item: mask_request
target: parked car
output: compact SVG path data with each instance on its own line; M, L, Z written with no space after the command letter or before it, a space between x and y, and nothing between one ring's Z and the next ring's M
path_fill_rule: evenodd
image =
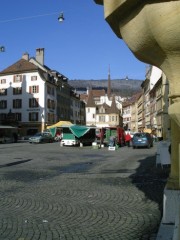
M135 133L132 139L132 147L135 148L142 147L146 147L148 148L153 147L153 137L148 133Z
M54 141L54 139L51 134L47 132L42 132L44 133L38 132L40 133L37 133L33 136L29 138L29 143L50 143Z

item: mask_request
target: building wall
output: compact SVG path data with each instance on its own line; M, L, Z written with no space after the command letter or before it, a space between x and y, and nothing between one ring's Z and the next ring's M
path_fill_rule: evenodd
M140 130L144 129L145 125L144 125L143 110L143 105L144 107L143 100L143 93L138 100L138 107L137 105L138 113L138 131L142 131Z
M123 107L123 123L124 127L128 128L126 129L131 129L131 105L130 105Z
M86 107L86 124L87 126L96 125L97 118L96 113L96 108L94 107Z
M45 127L45 125L48 121L48 114L56 115L56 90L54 85L47 83L42 79L38 72L32 72L24 74L20 74L17 76L20 76L22 81L18 82L14 82L14 78L16 75L11 75L1 76L0 80L1 79L6 79L6 84L0 84L0 88L7 88L7 96L0 96L0 100L7 100L7 109L1 109L1 113L8 114L9 110L10 111L15 114L20 113L21 115L21 121L19 121L19 125L24 128L22 134L26 134L29 128L37 129L37 131L42 131ZM34 121L30 121L29 115L32 113L37 113L39 118ZM22 103L20 107L13 107L13 100L17 100L15 99L20 99ZM13 94L13 88L19 88L22 87L22 94ZM30 99L38 99L38 105L33 105L32 102L30 106ZM48 101L53 101L55 107L54 109L47 106ZM49 95L47 92L47 86L52 89L54 94L50 93ZM30 88L34 88L36 86L37 93L30 92Z

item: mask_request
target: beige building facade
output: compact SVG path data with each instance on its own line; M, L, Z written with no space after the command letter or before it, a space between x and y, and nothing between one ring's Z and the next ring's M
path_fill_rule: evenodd
M166 188L164 192L164 202L163 223L167 224L172 223L177 224L177 221L180 222L180 215L179 208L180 198L179 200L180 192L180 114L180 83L179 79L180 73L180 29L179 25L180 21L180 0L173 1L167 0L156 1L150 0L151 1L127 0L95 0L96 3L104 5L105 18L117 36L123 39L134 54L139 60L158 67L164 72L169 82L169 104L168 113L171 120L171 144L172 148L171 153L171 171ZM178 230L177 239L180 239L180 230Z

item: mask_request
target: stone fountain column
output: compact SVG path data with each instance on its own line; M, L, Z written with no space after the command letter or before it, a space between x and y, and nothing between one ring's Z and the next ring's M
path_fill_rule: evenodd
M163 222L174 222L175 218L174 216L179 206L180 184L180 155L179 151L180 137L180 0L148 0L144 1L138 0L94 0L96 3L104 5L105 18L117 36L125 41L128 47L139 60L158 67L165 73L169 81L169 98L170 100L169 113L171 120L171 142L172 146L171 155L171 171L164 194L164 207Z

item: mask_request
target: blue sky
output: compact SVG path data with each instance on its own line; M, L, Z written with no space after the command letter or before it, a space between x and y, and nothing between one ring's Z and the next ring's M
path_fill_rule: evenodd
M145 80L145 74L146 64L141 62L135 58L124 42L115 35L107 23L104 19L103 7L95 4L93 0L33 0L29 1L19 0L14 1L10 0L2 0L1 4L0 27L1 31L0 40L0 46L5 46L6 51L0 54L0 71L11 65L20 59L23 53L28 52L31 57L35 57L35 52L37 48L45 48L45 65L62 73L71 80L76 79L81 79L85 80L94 79L107 79L109 65L111 73L111 79L121 79L127 76L131 79ZM60 24L57 19L62 11L66 20Z

